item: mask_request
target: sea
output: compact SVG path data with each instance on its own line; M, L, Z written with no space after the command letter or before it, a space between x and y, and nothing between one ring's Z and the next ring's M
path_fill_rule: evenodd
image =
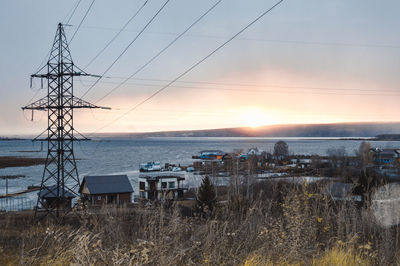
M289 145L289 154L318 155L326 155L328 149L344 147L347 155L354 155L363 140L359 138L351 140L346 140L339 138L260 138L238 137L157 137L152 138L122 139L113 138L74 142L74 151L80 179L87 175L98 175L127 174L132 184L133 189L137 191L139 171L139 163L154 161L179 165L188 165L193 162L192 155L198 155L201 150L219 149L225 152L246 151L251 148L256 147L260 150L272 153L275 143L280 140L284 140ZM0 169L0 176L21 175L25 177L8 180L8 193L24 190L31 185L40 185L43 173L44 165L17 167ZM42 143L29 140L9 140L0 142L0 156L46 157L47 143L43 143L43 150L41 151ZM383 148L400 148L400 141L370 141L372 147ZM198 185L198 177L185 173L188 187ZM28 201L32 204L36 203L37 192L23 195L21 201ZM5 180L0 179L0 195L6 193Z

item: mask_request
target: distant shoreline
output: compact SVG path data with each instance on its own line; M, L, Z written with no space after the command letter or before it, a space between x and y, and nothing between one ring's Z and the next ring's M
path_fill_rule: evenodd
M97 133L90 136L96 140L103 139L118 139L163 138L215 138L268 138L272 139L283 138L290 138L306 139L310 140L323 138L328 139L330 138L344 140L388 141L400 141L400 122L351 122L347 123L309 124L283 124L260 126L255 128L249 127L218 128L214 129L203 129L183 130L144 132L119 132ZM20 140L23 141L30 140L33 135L26 134L0 135L0 141Z
M368 137L316 137L294 136L289 137L285 136L230 136L136 136L118 136L108 137L99 137L89 140L95 142L100 141L119 140L142 139L167 139L169 138L174 139L178 138L183 139L219 139L269 139L273 140L277 139L290 140L296 140L319 141L400 141L400 138L390 138ZM3 141L29 141L32 139L14 138L0 138L0 142ZM17 151L20 152L34 152L32 151Z

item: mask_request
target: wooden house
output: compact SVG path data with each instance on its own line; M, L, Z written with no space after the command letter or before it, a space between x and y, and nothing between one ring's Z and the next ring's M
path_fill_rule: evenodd
M102 176L85 176L80 187L79 192L82 196L84 200L92 205L115 204L122 204L131 202L131 197L133 189L127 175L104 175Z

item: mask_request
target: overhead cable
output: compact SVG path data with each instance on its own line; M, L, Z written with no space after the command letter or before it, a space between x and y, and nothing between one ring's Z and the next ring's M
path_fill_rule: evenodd
M74 15L76 11L82 0L78 0L78 1L73 10L66 23L67 24L69 24L70 21Z
M148 0L146 0L143 4L129 19L124 25L103 48L95 55L93 59L91 59L87 65L83 68L84 70L86 69L100 56L111 44L125 29L130 23L140 12L145 6L147 4Z
M129 113L133 111L154 97L169 87L178 80L187 74L195 68L213 55L229 43L246 30L271 11L276 7L281 4L284 0L280 0L271 7L256 18L235 34L226 41L220 45L210 53L197 62L188 69L183 72L170 82L161 88L145 99L137 104L126 112L109 123L99 128L91 134L98 132L97 131L101 130L115 122L119 120Z
M112 63L103 73L96 81L81 97L82 98L83 97L95 87L101 79L115 64L127 51L130 47L139 37L154 20L158 15L170 1L171 0L168 0L164 2L164 3L161 7L156 13L147 23L142 29L136 36L127 46L122 52Z
M36 75L38 73L45 68L46 64L44 65L43 65L49 57L51 53L52 47L51 47L49 51L46 54L46 55L38 66L38 67L35 72ZM71 19L75 13L77 8L82 0L78 0L76 5L68 13L72 11L71 15L70 15L68 20L67 20L66 24L70 24L69 23ZM39 91L39 89L38 89L29 102L31 101L35 98ZM65 17L63 21L65 21L68 16L66 17Z
M105 98L122 86L130 79L131 79L150 64L164 52L176 42L185 34L192 28L208 14L218 5L223 1L219 0L214 4L204 13L198 18L182 32L166 46L161 50L154 56L131 75L128 77L118 85L95 102L96 103L97 103Z
M377 93L379 94L358 94L361 95L377 95L382 93L394 93L400 95L398 90L378 89L370 89L348 88L322 87L298 86L285 85L273 84L255 84L233 83L210 82L206 82L194 81L193 82L187 81L177 81L176 83L208 85L222 86L226 86L247 87L252 87L261 88L260 90L248 89L237 89L218 87L195 87L192 85L171 85L170 87L180 88L195 89L206 89L221 90L244 91L265 92L269 92L272 90L264 90L267 88L292 89L303 90L307 91L311 90L324 91L337 91L350 92L355 91ZM137 83L131 82L129 83L125 83L125 85L130 85L142 87L156 87L161 84L147 83ZM107 81L102 81L103 83L114 84L119 84L119 82ZM87 87L91 86L86 84L80 79L82 85ZM161 81L156 79L151 79L154 81ZM137 80L143 80L142 78ZM150 80L149 78L144 80ZM390 94L383 94L388 95Z
M77 28L76 29L69 42L69 44L71 43L79 30L82 24L86 18L93 5L95 1L96 0L92 0L92 1L85 13Z
M344 42L312 41L301 40L279 39L268 39L245 37L240 37L235 40L245 41L266 42L275 43L308 45L329 46L341 46L371 48L384 48L382 49L390 48L399 49L400 45L396 44L384 43L350 43ZM218 35L196 34L186 34L186 37L202 38L215 39L225 39L228 37ZM115 31L120 30L117 28L111 27L89 26L82 26L81 28L98 30ZM148 31L147 34L176 36L180 34L176 32L152 32ZM130 32L138 32L135 30L124 30Z

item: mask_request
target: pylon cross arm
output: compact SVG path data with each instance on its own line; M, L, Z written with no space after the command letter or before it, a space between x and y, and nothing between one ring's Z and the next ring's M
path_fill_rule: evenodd
M73 99L73 107L71 108L82 108L105 109L112 109L109 107L104 107L95 105L88 102L84 100L74 96Z
M112 108L99 106L90 103L77 97L73 96L72 101L72 105L67 103L62 107L66 108L70 108L75 109L80 108L101 109L110 109ZM57 109L58 107L59 106L55 106L49 105L48 97L47 96L45 97L40 99L24 107L22 107L22 110L38 110Z
M48 108L48 98L47 96L45 97L40 99L24 107L22 107L22 110L47 110Z
M63 76L85 76L96 77L98 78L102 76L90 74L83 72L74 72L72 73L64 72L62 73L53 73L39 74L35 74L31 75L31 78L37 78L46 79L55 78Z

